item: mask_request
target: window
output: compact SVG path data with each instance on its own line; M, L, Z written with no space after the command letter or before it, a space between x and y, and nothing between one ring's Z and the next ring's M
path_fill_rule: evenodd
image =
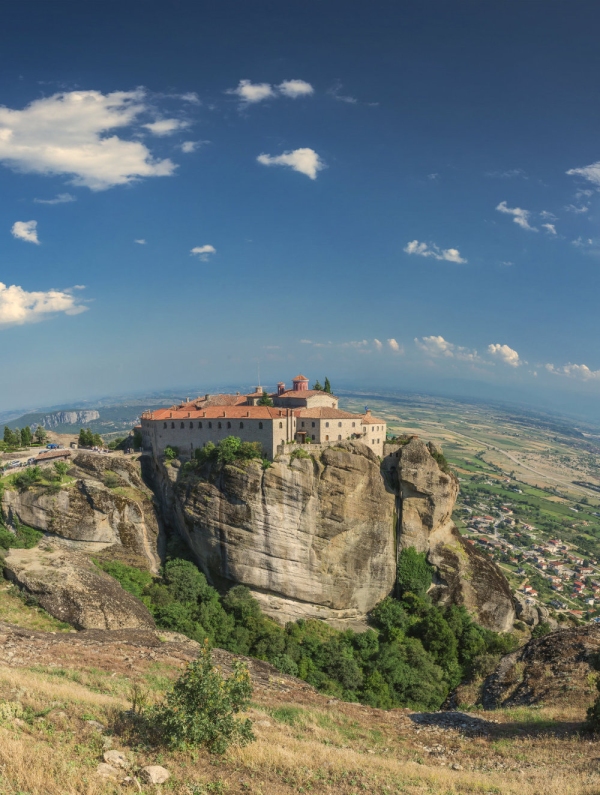
M313 442L315 440L315 436L313 433L312 438Z
M208 428L212 429L212 422L209 422L208 424Z
M198 424L198 428L201 429L202 429L203 425L201 421Z
M180 424L180 428L183 429L184 429L185 426L183 420Z
M305 425L304 421L302 421L301 426L302 427L306 426Z
M315 425L315 422L312 422L312 426L314 429Z
M193 423L191 420L189 424L190 429L193 429Z
M283 427L283 426L282 422L279 422L279 428L282 429Z
M375 439L372 439L372 444L375 444Z
M377 442L378 445L380 443L380 439L378 437Z
M342 438L342 436L340 435L338 435L338 440L341 440Z
M260 421L258 426L260 430L261 429L262 431L263 427L263 423L261 422Z
M329 435L326 435L325 440L328 441L329 441Z
M227 423L227 428L230 429L231 427L231 423L229 420Z
M243 429L244 425L243 422L240 422L240 426L239 424L240 429Z
M329 422L326 422L325 425L325 427L329 427Z
M342 427L342 423L340 420L338 423L338 427Z
M355 422L352 422L352 426L354 429L355 425Z
M221 429L222 427L222 426L221 422L218 422L218 429Z
M173 422L171 422L171 428L174 429L175 427L175 423Z
M168 428L167 427L167 422L164 422L164 429Z

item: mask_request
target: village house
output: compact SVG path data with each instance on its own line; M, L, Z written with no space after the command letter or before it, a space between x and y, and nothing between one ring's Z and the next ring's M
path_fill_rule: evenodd
M293 389L287 390L283 382L278 383L276 392L268 394L259 386L251 394L208 394L167 408L144 412L141 416L141 430L144 449L162 456L167 447L175 448L183 458L192 458L195 450L203 447L209 442L217 444L228 436L237 436L243 441L258 442L264 454L272 460L290 442L327 445L343 440L358 440L382 457L386 433L386 421L375 418L367 408L362 415L338 409L339 398L327 391L310 389L308 379L300 374L293 379ZM264 405L266 396L272 405Z

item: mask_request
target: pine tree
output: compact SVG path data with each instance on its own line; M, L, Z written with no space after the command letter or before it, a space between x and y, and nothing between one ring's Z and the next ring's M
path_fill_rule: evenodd
M47 436L46 432L42 426L38 425L35 431L34 437L37 442L42 444L46 440Z
M263 392L262 396L261 397L258 401L258 405L261 406L266 406L271 407L273 406L273 402L272 400L266 392Z
M4 426L4 432L3 439L4 443L10 446L12 446L13 440L13 434L11 430L8 426Z
M329 379L326 376L323 390L327 393L332 393L331 386Z
M313 386L313 390L322 391L323 391L323 387L319 381L318 378L317 380Z
M25 428L21 429L20 436L21 444L23 447L27 447L31 444L32 440L32 435L30 427L26 426Z

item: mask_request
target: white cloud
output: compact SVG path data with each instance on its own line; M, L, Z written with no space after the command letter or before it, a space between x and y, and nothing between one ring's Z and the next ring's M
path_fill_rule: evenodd
M584 214L589 212L589 207L584 205L582 206L578 206L570 204L565 207L565 211L575 214Z
M199 105L201 104L200 98L196 92L187 92L178 96L179 98L184 101L188 102L192 104Z
M376 337L373 342L376 349L378 350L382 350L383 346L383 343L379 340Z
M307 339L301 339L300 342L302 344L313 344L311 340Z
M538 231L537 229L529 224L529 220L530 212L519 207L511 208L508 207L506 201L502 201L496 208L496 210L502 213L512 215L513 217L513 221L522 228L529 231Z
M309 96L314 93L314 89L311 84L303 80L296 79L284 81L277 86L278 91L285 96L291 98L297 98L303 96Z
M147 241L144 239L136 239L133 241L137 244L142 245L146 245Z
M600 379L600 370L591 370L586 364L570 364L557 367L552 364L546 364L545 366L548 371L556 375L560 375L586 381Z
M456 345L446 340L441 336L432 336L413 339L417 347L427 355L435 357L453 358L464 361L477 362L482 361L476 351L468 349L464 347Z
M229 89L226 93L238 96L241 101L246 104L253 104L274 97L275 93L272 86L268 83L252 84L250 80L244 79L239 82L237 88L233 89Z
M86 311L86 307L77 303L76 297L72 295L71 290L63 291L56 290L28 292L18 285L7 286L0 282L0 327L26 324L40 321L53 314L62 313L73 315Z
M172 119L160 119L150 123L144 124L143 127L149 130L153 134L161 137L170 135L189 126L188 122L183 121L171 118Z
M458 249L451 248L442 250L435 244L428 244L417 240L413 240L406 245L404 252L425 257L432 257L437 260L443 260L455 263L462 264L467 263L466 259L462 258Z
M326 92L331 95L335 100L348 104L357 104L358 100L354 97L349 95L345 95L340 93L342 89L342 84L339 80Z
M439 178L439 173L431 173L427 175L427 177L428 179L433 181Z
M203 261L208 261L209 255L216 253L216 249L211 245L207 244L206 245L195 247L189 252L193 255L197 255Z
M585 167L571 169L567 171L567 175L581 176L596 185L600 186L600 161Z
M556 235L557 234L556 229L554 224L549 223L546 223L542 224L543 229L544 227L548 232L548 233L552 235Z
M522 364L518 352L507 345L503 344L490 344L488 347L488 351L492 356L500 358L504 363L512 367L517 367Z
M572 245L582 248L586 248L593 245L594 243L593 239L589 238L584 240L580 235L578 238L572 241Z
M39 245L39 240L37 234L37 221L33 220L25 222L23 221L18 221L14 223L11 229L12 234L15 238Z
M541 211L539 214L542 219L550 221L554 221L558 220L557 216L552 213L548 211Z
M273 156L266 154L262 154L257 157L257 161L265 166L278 165L287 166L300 173L304 174L314 181L319 171L326 167L316 152L310 148L300 148L289 152L286 152L278 156Z
M184 154L192 153L205 144L210 143L207 141L184 141L179 147Z
M74 183L95 190L102 190L117 185L130 183L142 177L171 176L177 166L169 159L154 159L150 151L142 142L121 139L113 132L119 128L127 128L137 123L139 117L148 111L144 89L128 92L114 92L105 95L98 91L76 91L61 93L34 101L20 111L0 107L0 162L16 170L52 175L59 174L69 175Z
M77 201L76 197L68 193L62 193L51 199L42 199L34 198L34 203L49 205L55 205L64 203L68 203Z
M395 353L404 353L404 348L393 338L387 339L387 343L390 349Z
M486 172L483 176L495 178L507 179L520 177L524 179L529 179L525 172L521 169L510 169L502 171L494 171Z

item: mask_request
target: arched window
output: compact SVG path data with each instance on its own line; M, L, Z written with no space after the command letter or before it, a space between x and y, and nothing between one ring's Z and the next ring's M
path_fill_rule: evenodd
M315 440L315 436L313 433L312 438L313 442Z
M325 425L325 427L329 427L329 422L326 422Z
M260 421L258 426L260 430L261 429L262 431L263 427L263 423L261 422Z
M314 429L315 425L315 422L312 422L312 426Z
M229 420L227 423L227 428L230 429L231 427L231 423Z
M302 427L306 426L305 425L304 421L302 421L301 426Z
M328 441L329 441L329 435L326 435L325 440Z
M282 429L283 427L283 426L282 422L279 422L279 428Z
M173 429L175 428L175 424L173 421L171 424L171 428Z
M338 440L341 440L342 438L342 436L340 435L338 435Z
M190 429L193 429L193 423L191 420L189 424Z
M218 429L221 429L222 427L222 426L221 422L218 422Z
M201 429L202 429L203 425L201 421L198 424L198 428Z
M180 428L183 429L184 429L185 425L183 421L180 424Z
M340 420L338 423L338 427L342 427L342 423Z
M240 429L243 429L244 425L243 422L240 422L240 426L239 424Z
M355 422L352 422L352 426L354 429L355 425Z
M212 429L212 422L209 422L208 424L208 428L211 429Z
M164 422L164 429L168 428L167 427L167 422Z

